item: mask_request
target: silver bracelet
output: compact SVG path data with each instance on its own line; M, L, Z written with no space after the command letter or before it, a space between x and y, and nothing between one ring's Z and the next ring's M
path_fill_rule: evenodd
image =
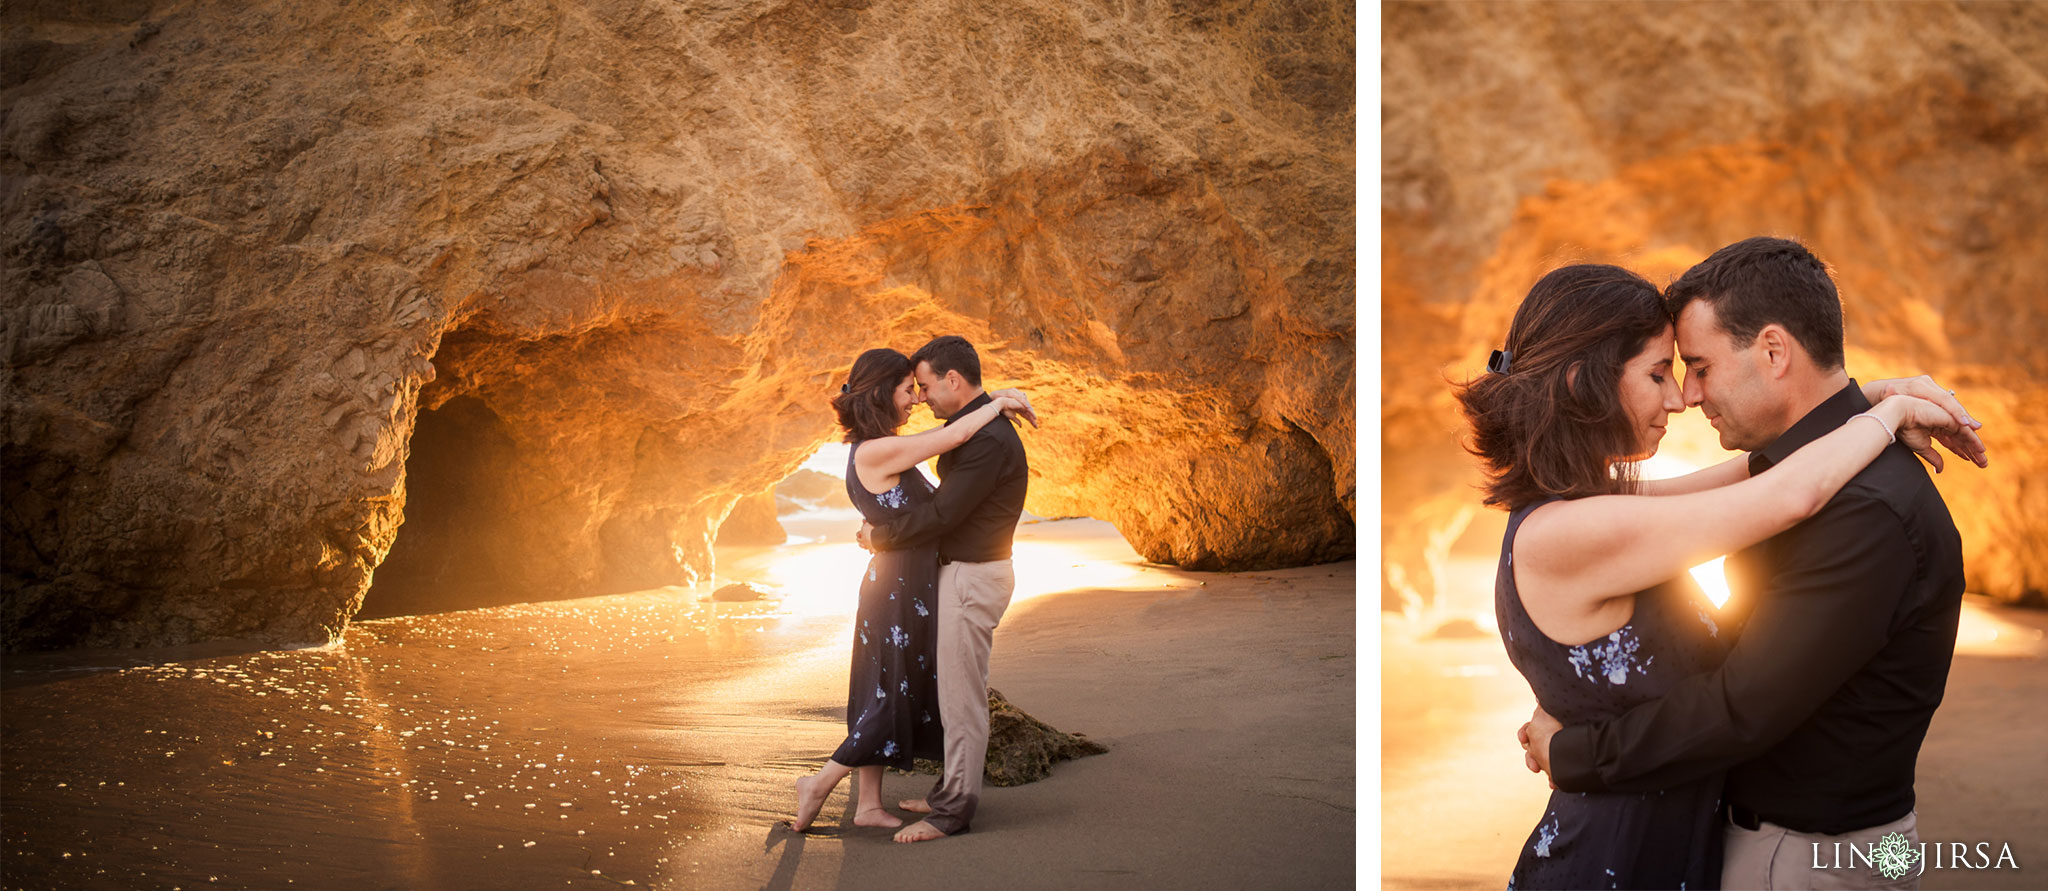
M1867 418L1879 424L1886 434L1888 439L1888 445L1896 442L1896 437L1890 425L1880 418L1869 412L1864 412L1852 416L1850 420L1857 418Z

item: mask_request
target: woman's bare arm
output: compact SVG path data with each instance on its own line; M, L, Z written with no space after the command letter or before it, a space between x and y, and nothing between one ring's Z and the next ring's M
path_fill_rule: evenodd
M1985 448L1973 430L1981 426L1962 405L1954 392L1943 388L1926 374L1913 378L1876 380L1862 385L1861 390L1873 406L1891 395L1908 395L1927 400L1947 411L1958 423L1955 429L1938 428L1932 432L1934 439L1953 453L1982 467L1986 464ZM1737 456L1713 466L1676 478L1641 481L1640 494L1662 496L1686 494L1736 483L1749 478L1746 456ZM1941 463L1938 455L1928 458L1930 464L1940 470Z
M1764 474L1729 485L1672 496L1612 495L1557 502L1539 507L1524 520L1515 540L1514 579L1530 612L1570 618L1594 613L1607 601L1622 598L1679 575L1685 568L1757 543L1788 528L1819 510L1839 489L1892 442L1892 431L1903 427L1952 428L1960 425L1945 409L1913 396L1892 396L1870 411L1883 425L1858 418L1804 446Z
M1022 409L1022 403L1013 396L996 396L988 403L946 425L916 434L885 437L864 441L855 455L856 470L866 479L892 477L930 458L957 448L1002 413Z

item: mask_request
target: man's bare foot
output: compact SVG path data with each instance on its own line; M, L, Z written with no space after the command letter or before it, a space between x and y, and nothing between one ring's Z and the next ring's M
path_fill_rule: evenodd
M901 830L894 836L894 841L898 843L913 843L944 838L945 834L939 831L928 822L920 821Z
M927 799L906 799L899 802L899 809L912 813L927 814L933 812L926 800Z
M895 828L903 825L903 821L881 807L858 810L853 821L857 826L888 828Z
M789 824L792 829L798 832L805 832L817 816L830 792L830 787L824 787L820 778L816 776L806 776L795 780L797 795L797 815Z

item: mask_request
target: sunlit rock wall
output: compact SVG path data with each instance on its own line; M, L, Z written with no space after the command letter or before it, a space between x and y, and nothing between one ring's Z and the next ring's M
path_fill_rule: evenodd
M2037 603L2048 586L2048 427L2037 422L2048 384L2048 160L2048 5L1996 2L1885 4L1388 4L1383 8L1384 470L1385 606L1398 610L1432 603L1445 554L1479 503L1477 466L1458 446L1461 431L1447 381L1478 373L1528 287L1545 271L1568 262L1611 262L1639 269L1662 285L1721 245L1760 233L1802 239L1833 267L1845 308L1851 374L1862 379L1928 371L1960 391L1985 424L1993 470L1951 470L1936 479L1964 537L1970 591Z
M1296 564L1350 556L1354 527L1352 11L1342 2L915 2L515 3L6 4L0 67L0 251L4 251L4 636L11 646L164 643L241 634L315 643L333 637L374 587L489 586L501 602L691 582L710 568L713 534L739 498L766 490L836 432L825 403L860 350L959 332L982 346L989 384L1028 386L1048 423L1026 437L1035 468L1029 510L1108 518L1150 559L1207 568Z

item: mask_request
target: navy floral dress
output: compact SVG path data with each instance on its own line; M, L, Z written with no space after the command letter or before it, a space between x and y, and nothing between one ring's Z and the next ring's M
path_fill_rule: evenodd
M885 765L909 770L914 758L943 759L943 737L936 683L936 584L938 560L935 544L911 549L880 551L873 555L861 580L853 646L847 719L848 735L831 759L845 766ZM868 523L882 524L933 498L936 490L915 467L902 473L896 486L878 495L865 491L852 463L860 444L854 443L845 475L849 497Z
M1496 615L1511 662L1529 682L1541 707L1566 725L1614 718L1637 704L1664 696L1678 680L1717 667L1725 653L1711 604L1687 575L1638 593L1630 622L1603 638L1575 647L1558 643L1539 632L1523 607L1513 576L1513 544L1520 524L1543 501L1510 514L1496 581ZM1718 888L1722 856L1721 773L1708 778L1651 793L1552 793L1541 818L1526 842L1508 885L1509 889Z

